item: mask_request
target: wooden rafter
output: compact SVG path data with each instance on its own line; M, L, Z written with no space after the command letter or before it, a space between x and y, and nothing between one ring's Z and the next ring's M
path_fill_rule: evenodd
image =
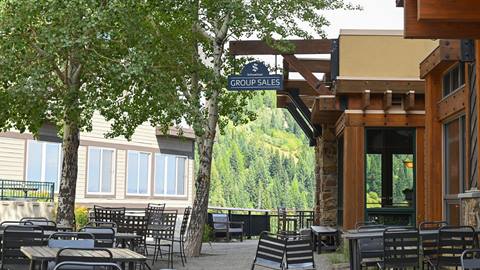
M327 95L331 94L331 91L326 87L324 83L317 78L312 72L312 71L307 68L298 58L293 55L287 54L283 54L284 59L289 63L290 69L293 68L302 75L305 79L308 85L317 92L317 94L323 95Z
M364 90L363 94L362 95L362 110L366 110L370 105L370 90Z
M385 111L391 108L392 106L392 91L390 90L386 90L384 94L383 107L383 108Z
M446 63L448 66L451 62L460 60L461 51L460 46L460 40L440 40L438 47L420 63L420 77L423 78L428 74L434 70L442 66L441 64Z
M245 40L241 41L230 41L229 46L230 51L230 55L268 55L281 54L272 48L265 42L261 40ZM297 54L330 54L331 49L332 45L332 40L328 39L313 39L309 40L287 40L294 45L295 49L292 53Z
M316 59L298 59L306 68L312 72L325 73L331 72L330 71L330 60ZM289 67L289 72L297 72L297 71L294 66Z
M407 111L411 110L415 108L415 91L408 91L410 92L406 93L404 105L406 111Z

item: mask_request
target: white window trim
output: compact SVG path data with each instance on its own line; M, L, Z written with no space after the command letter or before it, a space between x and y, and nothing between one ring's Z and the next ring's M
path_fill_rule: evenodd
M100 147L88 146L87 153L88 157L86 167L87 165L86 184L86 194L93 195L113 195L115 194L116 170L116 149L112 148ZM101 192L103 191L96 192L92 192L88 190L88 184L90 180L89 178L89 174L90 166L89 168L90 158L90 150L92 149L96 149L100 150L100 175L99 184L101 190L103 179L102 167L103 165L103 150L108 150L113 152L112 155L111 180L111 191L109 192Z
M151 177L152 163L151 165L152 159L152 153L148 152L131 150L127 150L127 167L125 189L126 195L131 196L141 196L146 197L150 196L151 192ZM128 167L130 157L129 153L135 153L139 156L141 153L149 155L148 156L148 172L147 189L147 193L129 193L128 190L128 177L130 168ZM139 184L140 162L140 158L138 158L137 165L138 170L137 175L137 192L139 189Z
M29 168L29 158L31 153L30 152L30 142L38 143L41 144L41 174L40 179L39 179L35 181L46 182L45 175L46 170L45 166L46 150L46 146L49 144L57 145L59 146L58 155L59 155L58 162L58 183L54 183L54 193L58 193L61 180L62 166L62 144L53 142L34 140L27 140L27 153L25 161L25 181L29 181L29 174L28 176Z
M154 183L154 196L177 197L182 198L187 197L188 173L188 169L187 171L188 165L188 158L187 156L179 155L165 154L161 153L155 153L155 160ZM157 155L171 156L175 157L175 180L177 180L178 176L178 158L183 158L185 159L184 178L183 180L184 184L184 194L178 194L178 181L175 181L175 194L167 194L167 162L164 163L164 193L156 193L156 186L157 174L156 161Z

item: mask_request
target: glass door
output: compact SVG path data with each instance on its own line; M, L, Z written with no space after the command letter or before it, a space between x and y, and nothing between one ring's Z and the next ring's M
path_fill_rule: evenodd
M386 128L366 129L365 183L366 215L366 220L373 220L379 223L395 225L413 225L415 221L415 156L414 151L415 129Z

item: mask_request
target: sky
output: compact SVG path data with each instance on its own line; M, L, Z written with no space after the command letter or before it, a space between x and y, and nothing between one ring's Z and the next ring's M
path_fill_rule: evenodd
M329 20L331 25L325 28L328 38L337 38L340 29L403 29L403 8L397 8L395 5L396 0L345 0L354 4L358 4L362 6L364 10L354 11L347 11L343 10L327 11L323 12L328 20Z

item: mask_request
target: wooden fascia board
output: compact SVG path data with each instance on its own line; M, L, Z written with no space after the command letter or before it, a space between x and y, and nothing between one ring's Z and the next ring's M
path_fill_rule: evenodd
M322 95L326 95L331 94L330 90L329 89L325 87L324 83L319 80L312 72L312 71L308 69L309 68L303 64L295 55L287 54L283 54L284 59L289 63L290 68L295 68L295 70L301 74L304 78L309 86L313 89L319 94Z
M444 22L480 22L480 5L478 4L478 0L417 0L418 8L418 12L417 16L419 21Z
M270 47L265 41L261 40L243 40L239 41L229 41L229 55L269 55L282 54ZM332 45L332 39L311 39L309 40L287 40L294 45L295 49L290 53L297 54L330 54Z
M432 22L418 21L418 13L417 0L404 0L404 38L429 39L436 39L440 38L447 39L480 39L480 22Z
M444 98L437 103L437 110L438 114L437 116L439 121L442 121L456 114L465 109L465 104L467 100L466 91L465 85L463 88L457 90L448 96Z
M390 90L394 93L405 93L408 91L413 90L417 93L424 93L425 89L425 81L421 79L415 79L411 78L407 79L397 78L363 78L357 77L353 78L343 77L338 77L335 83L335 93L363 93L363 91L368 89L372 94L377 93L383 93L387 90Z
M426 77L428 73L432 72L437 68L444 62L450 63L453 61L459 61L461 57L461 47L460 40L440 40L440 45L425 58L420 64L420 76L422 79Z

